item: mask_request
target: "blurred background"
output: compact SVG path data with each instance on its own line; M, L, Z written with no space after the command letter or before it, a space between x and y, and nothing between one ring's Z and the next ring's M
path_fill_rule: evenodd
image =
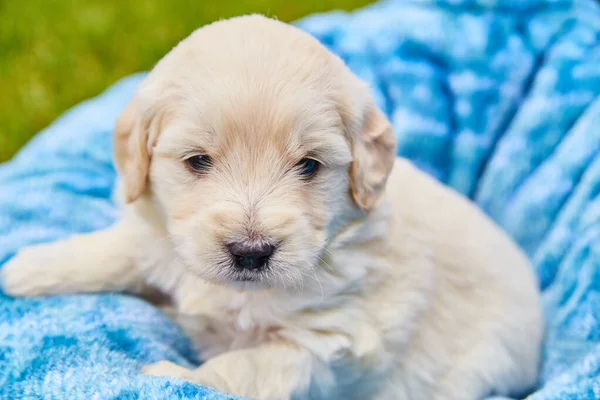
M134 72L147 70L178 42L198 27L218 19L255 12L277 17L281 20L291 22L308 14L336 9L350 10L369 4L371 0L315 0L307 1L273 0L227 0L215 1L187 0L0 0L0 122L0 162L8 159L36 133L74 104L96 95L120 78Z

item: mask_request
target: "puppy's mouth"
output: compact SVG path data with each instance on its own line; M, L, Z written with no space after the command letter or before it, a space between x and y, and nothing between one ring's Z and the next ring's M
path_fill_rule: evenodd
M218 285L227 286L237 289L257 289L261 288L265 289L271 287L273 276L272 266L270 260L259 267L253 268L246 264L241 263L228 255L210 266L212 267L206 272L211 271L207 274L199 274L201 278Z
M230 273L230 277L228 280L235 282L259 282L264 280L266 273L262 271L255 271L257 272L249 271L238 271L237 269Z
M296 290L302 286L302 281L305 277L314 275L312 271L317 260L309 259L305 260L296 253L288 253L283 249L279 248L264 261L259 256L256 261L251 262L247 260L242 262L229 252L220 251L207 260L194 257L185 257L185 264L187 270L202 279L216 285L228 287L239 290L267 290L271 289Z
M221 283L221 284L240 290L248 290L267 289L271 287L269 268L268 265L259 270L254 271L244 270L230 266L226 275L226 277Z

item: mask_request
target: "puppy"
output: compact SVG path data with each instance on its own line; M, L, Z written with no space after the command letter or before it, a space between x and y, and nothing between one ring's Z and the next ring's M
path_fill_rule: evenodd
M531 265L515 244L470 202L417 170L406 161L395 158L395 139L390 123L374 103L368 87L314 38L291 26L259 16L245 16L204 26L178 45L152 70L118 120L114 136L115 156L126 204L121 220L104 231L75 236L67 240L23 249L1 270L5 291L15 296L101 291L142 291L153 286L171 295L179 316L191 330L205 363L193 371L165 361L143 367L142 374L178 377L246 397L269 400L298 399L476 399L488 394L522 393L536 383L542 328L539 298Z

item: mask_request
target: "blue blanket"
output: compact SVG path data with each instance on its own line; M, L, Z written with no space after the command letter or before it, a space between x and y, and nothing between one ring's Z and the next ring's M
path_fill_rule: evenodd
M600 8L595 1L537 0L398 0L382 2L352 13L335 12L306 18L297 23L343 57L354 71L372 84L378 103L392 119L399 141L398 153L447 184L472 198L523 246L534 263L543 292L547 326L540 386L530 399L600 399L600 98ZM197 362L190 344L179 328L156 309L141 300L121 294L99 294L16 300L0 295L0 398L106 399L111 398L235 399L210 389L174 379L138 376L139 366L166 358L189 367ZM73 108L29 143L11 162L0 166L0 265L22 246L106 227L114 221L118 213L110 198L115 175L111 152L111 132L116 118L143 76L138 75L122 80L100 96Z

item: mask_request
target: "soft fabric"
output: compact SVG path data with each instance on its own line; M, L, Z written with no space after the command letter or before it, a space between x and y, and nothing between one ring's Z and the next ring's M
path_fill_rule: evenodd
M576 2L556 0L440 0L402 1L386 1L349 14L337 12L310 17L297 23L343 57L356 73L371 83L380 106L389 114L399 140L398 154L409 158L443 182L471 197L524 247L534 263L543 293L547 327L540 386L530 399L600 399L600 99L600 7L592 0ZM146 302L120 293L28 299L13 299L0 295L0 398L155 399L235 399L207 388L173 379L137 375L140 366L166 358L189 367L197 363L189 341L175 324ZM72 109L29 143L11 162L0 166L0 264L10 258L20 247L102 228L112 223L119 214L110 198L115 175L111 152L111 130L118 114L142 78L141 74L119 82L103 94Z

